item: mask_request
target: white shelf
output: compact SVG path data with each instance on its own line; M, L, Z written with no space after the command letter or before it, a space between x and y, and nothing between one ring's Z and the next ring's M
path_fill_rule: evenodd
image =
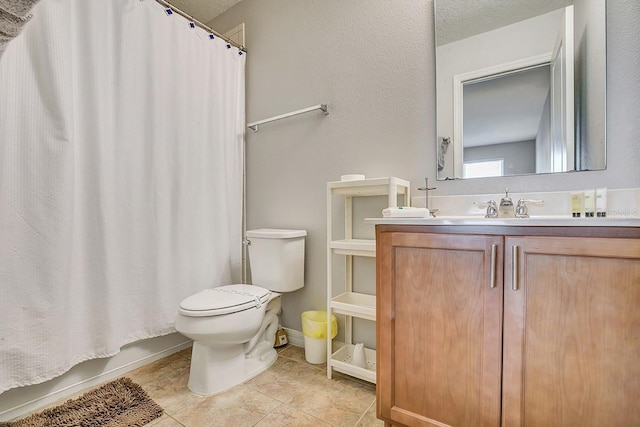
M352 365L352 358L355 346L351 344L347 344L331 355L331 364L335 370L376 384L376 351L366 348L365 347L366 368L364 368Z
M376 296L353 292L354 278L354 257L376 257L376 239L355 239L353 235L353 198L367 196L387 196L386 205L379 206L381 210L387 207L410 206L410 182L394 177L386 177L348 181L327 182L327 306L328 316L332 313L344 315L344 331L345 347L332 353L333 343L328 330L327 337L327 378L331 379L334 370L375 383L376 379L375 364L375 351L367 349L365 351L368 363L366 369L350 364L353 351L353 317L372 321L376 321ZM332 222L333 218L332 199L336 196L342 196L344 203L344 234L340 240L334 240ZM335 255L345 255L342 259L345 273L342 294L333 297L333 264L339 261Z
M346 292L333 298L330 305L334 312L337 313L374 321L376 320L376 296L366 294L351 292Z
M378 178L350 181L340 181L330 182L328 186L331 190L332 194L347 196L374 196L391 195L395 197L406 194L410 182L394 177L385 177L383 178Z
M330 246L334 254L360 256L375 257L376 245L375 240L359 239L345 239L341 240L335 240L331 242Z

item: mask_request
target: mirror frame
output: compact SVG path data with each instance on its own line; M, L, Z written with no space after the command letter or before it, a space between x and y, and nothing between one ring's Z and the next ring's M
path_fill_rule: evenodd
M586 95L578 92L579 81L574 82L575 92L574 105L576 109L573 125L575 132L574 141L568 152L574 160L573 165L568 171L605 170L607 161L606 148L607 143L606 132L606 83L607 69L606 64L607 0L594 0L603 2L597 6L604 9L604 16L599 15L594 19L605 19L602 25L603 39L597 42L602 44L602 57L599 61L602 67L601 75L596 83L596 89L592 92L602 92L602 103L597 103L599 111L595 114L600 115L598 133L593 140L587 140L586 133L582 131L590 117L583 117L577 109L583 104L587 104ZM437 163L436 176L437 180L468 179L462 177L463 157L461 136L462 132L462 121L453 119L455 114L461 114L462 108L452 113L452 129L446 132L451 134L445 136L441 134L439 115L442 111L437 100L436 111L436 124L437 134L436 155ZM506 65L521 68L546 62L548 63L551 55L546 53L540 55L491 67L487 67L462 73L447 78L454 78L453 89L453 97L461 102L463 82L472 79L476 75L493 70L497 73L503 72ZM443 1L433 0L434 24L434 43L436 66L436 99L442 96L439 89L439 62L443 60L438 54L438 10L437 5ZM561 173L564 172L535 172L528 173L505 175L501 176L512 176L536 174ZM594 158L587 148L598 151ZM586 78L583 74L582 86L586 88ZM574 52L578 52L584 46L575 46ZM453 168L445 163L453 161ZM553 10L563 9L563 5ZM574 148L576 153L570 153ZM454 125L458 121L458 126Z

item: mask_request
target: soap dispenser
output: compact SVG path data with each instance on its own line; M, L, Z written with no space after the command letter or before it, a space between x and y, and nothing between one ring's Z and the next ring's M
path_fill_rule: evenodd
M500 218L515 218L515 212L514 205L511 198L509 196L509 191L507 187L505 190L505 197L502 198L499 205L498 216Z

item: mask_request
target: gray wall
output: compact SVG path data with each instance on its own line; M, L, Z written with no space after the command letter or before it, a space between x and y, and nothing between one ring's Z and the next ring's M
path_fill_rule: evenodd
M362 173L369 177L398 176L411 181L414 195L426 176L435 182L435 90L432 1L344 0L244 0L209 24L222 33L242 22L246 22L247 66L247 118L249 122L320 103L331 104L331 114L312 113L263 126L258 133L247 132L247 166L248 228L267 227L303 228L308 230L305 289L284 296L283 326L300 330L300 312L326 307L326 259L326 181L339 180L341 174ZM482 193L500 193L508 186L512 192L554 191L601 187L625 188L640 186L640 84L637 77L640 67L640 4L635 0L613 0L608 7L608 90L607 95L608 167L606 171L438 182L434 195ZM378 206L364 215L379 216Z

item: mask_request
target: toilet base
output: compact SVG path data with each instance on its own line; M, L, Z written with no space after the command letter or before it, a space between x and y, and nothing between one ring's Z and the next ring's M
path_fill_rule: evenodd
M273 365L277 359L277 353L275 349L271 348L270 350L258 358L254 358L246 359L247 369L247 378L243 382L249 380L265 371Z
M278 315L281 309L280 294L272 292L271 298L266 307L266 311L261 323L254 336L246 342L233 344L227 340L221 342L219 338L221 334L210 336L196 328L194 322L181 322L185 318L178 317L175 329L194 340L193 345L188 387L194 393L204 396L209 396L223 392L256 376L268 369L277 359L277 352L273 347L276 332L279 324ZM235 318L238 314L231 314Z
M223 392L235 386L247 381L268 369L277 359L277 352L272 348L262 350L259 356L246 358L243 345L224 347L211 347L199 342L193 342L192 356L188 387L193 393L204 396L209 396Z

